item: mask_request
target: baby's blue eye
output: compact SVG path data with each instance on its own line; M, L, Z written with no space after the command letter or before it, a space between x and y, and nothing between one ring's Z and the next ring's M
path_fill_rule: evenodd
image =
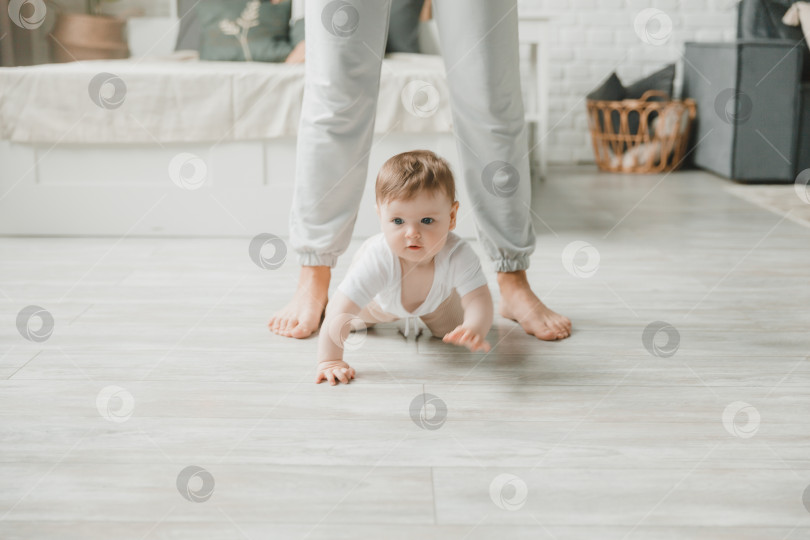
M395 218L392 220L395 224L399 225L403 223L403 220L400 218Z
M420 221L425 224L430 224L435 220L432 218L426 217L428 218L424 218Z

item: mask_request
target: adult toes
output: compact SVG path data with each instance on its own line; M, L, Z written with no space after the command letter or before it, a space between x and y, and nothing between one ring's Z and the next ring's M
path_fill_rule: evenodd
M288 335L298 339L302 339L310 336L314 331L302 323L298 323L298 324L291 328Z
M541 339L546 340L555 340L558 332L554 329L544 325L541 325L534 330L534 332L527 332L532 334Z

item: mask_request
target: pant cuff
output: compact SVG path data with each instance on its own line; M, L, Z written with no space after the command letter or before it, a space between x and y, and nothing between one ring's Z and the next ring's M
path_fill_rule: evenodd
M336 255L320 254L310 252L306 253L298 253L298 261L301 266L328 266L333 269L336 266L338 258Z
M495 272L511 272L529 269L529 256L519 256L519 257L508 259L501 259L492 261L493 268Z

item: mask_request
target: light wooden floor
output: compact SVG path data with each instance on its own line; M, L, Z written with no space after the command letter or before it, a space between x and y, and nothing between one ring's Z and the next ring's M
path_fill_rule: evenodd
M393 324L370 331L347 357L358 371L351 386L313 385L316 339L297 341L269 334L265 322L292 292L298 267L292 254L279 270L260 270L248 256L248 240L1 238L0 258L0 538L119 539L166 538L342 538L741 539L796 540L810 537L810 338L810 230L726 192L727 181L696 171L660 177L612 176L581 169L557 169L535 193L537 246L529 276L546 303L573 319L574 333L564 342L539 342L499 316L491 333L492 353L470 354L430 338L404 341ZM17 330L17 314L28 304L44 307L56 321L52 336L43 342L26 341ZM597 271L588 278L578 277L563 268L562 253L576 240L589 243L601 255ZM658 320L669 324L678 341L673 355L654 356L643 343L645 328ZM411 403L427 412L424 428L411 418ZM581 273L588 270L583 252L572 260ZM348 255L336 270L333 288L346 271ZM662 330L653 342L666 350L667 334Z

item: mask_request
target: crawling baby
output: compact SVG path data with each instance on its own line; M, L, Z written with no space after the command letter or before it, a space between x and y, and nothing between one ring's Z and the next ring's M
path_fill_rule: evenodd
M356 371L343 360L343 344L351 330L400 319L419 317L432 334L446 342L466 347L471 351L490 351L490 345L485 338L493 322L493 303L479 259L471 246L451 231L455 228L459 202L455 200L455 183L448 162L429 151L412 151L396 155L385 162L378 175L375 187L377 212L383 233L368 238L355 255L347 275L328 304L319 337L316 383L327 380L334 386L339 382L349 383Z

